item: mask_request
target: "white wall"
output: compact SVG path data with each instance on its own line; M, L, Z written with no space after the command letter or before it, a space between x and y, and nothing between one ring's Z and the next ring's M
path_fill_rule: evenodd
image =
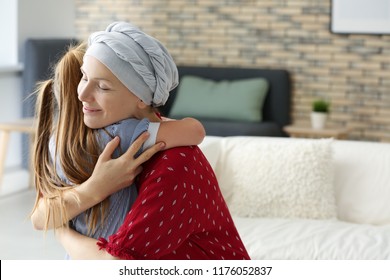
M18 34L19 56L19 61L24 61L23 52L23 47L24 43L27 38L67 38L75 36L75 9L74 0L18 0L19 4L18 9Z
M8 44L4 44L2 39L2 44L0 52L0 65L10 65L15 64L18 60L18 54L17 22L17 0L3 0L0 3L0 28L2 35L2 37L6 39L7 43Z
M75 30L74 23L75 13L74 0L0 0L0 31L2 35L2 42L6 41L10 44L2 44L0 51L0 122L9 121L20 118L22 114L22 64L24 60L24 45L27 38L58 38L75 37ZM10 145L8 151L5 171L12 170L21 166L22 154L21 135L15 134L11 136Z

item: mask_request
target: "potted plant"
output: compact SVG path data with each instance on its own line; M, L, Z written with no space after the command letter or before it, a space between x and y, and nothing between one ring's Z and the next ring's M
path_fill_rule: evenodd
M312 102L312 106L311 119L312 128L317 129L321 129L325 128L327 118L329 111L330 104L329 102L322 99L317 99Z

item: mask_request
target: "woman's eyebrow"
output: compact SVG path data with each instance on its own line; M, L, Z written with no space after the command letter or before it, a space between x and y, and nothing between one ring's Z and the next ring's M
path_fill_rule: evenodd
M90 78L94 80L105 81L111 83L112 83L112 81L106 78L96 77L92 77L94 78ZM83 75L87 75L88 76L84 71L82 67L80 67L80 69Z

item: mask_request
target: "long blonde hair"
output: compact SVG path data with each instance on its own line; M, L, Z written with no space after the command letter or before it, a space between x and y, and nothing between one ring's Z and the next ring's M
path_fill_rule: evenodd
M76 46L69 46L68 50L55 66L54 71L54 77L37 85L36 119L37 123L33 157L37 195L33 211L37 208L39 199L43 199L47 210L45 228L47 230L50 219L55 220L60 219L62 225L67 225L69 219L66 214L63 194L63 190L75 188L73 186L85 182L91 175L98 158L100 151L94 131L86 126L83 121L82 104L78 99L77 87L82 75L80 70L85 52L86 44L80 44ZM104 219L100 204L90 209L87 214L89 231L95 230L99 219ZM64 174L72 184L64 183L58 175L57 158ZM55 142L55 152L52 156L49 149L51 137ZM103 210L107 207L108 199L104 203ZM73 197L77 200L77 195Z

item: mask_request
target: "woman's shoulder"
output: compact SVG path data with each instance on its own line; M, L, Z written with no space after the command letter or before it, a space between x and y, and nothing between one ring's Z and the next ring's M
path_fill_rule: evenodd
M166 166L168 164L171 166L187 164L208 161L205 157L199 147L194 145L195 146L184 146L171 148L160 152L155 155L148 161L144 165L144 169L156 168L160 165Z
M201 153L201 150L195 145L191 145L193 146L185 146L175 147L162 151L161 154L166 156L171 155L169 156L174 156L182 158L187 158L187 156L189 156L199 154Z

